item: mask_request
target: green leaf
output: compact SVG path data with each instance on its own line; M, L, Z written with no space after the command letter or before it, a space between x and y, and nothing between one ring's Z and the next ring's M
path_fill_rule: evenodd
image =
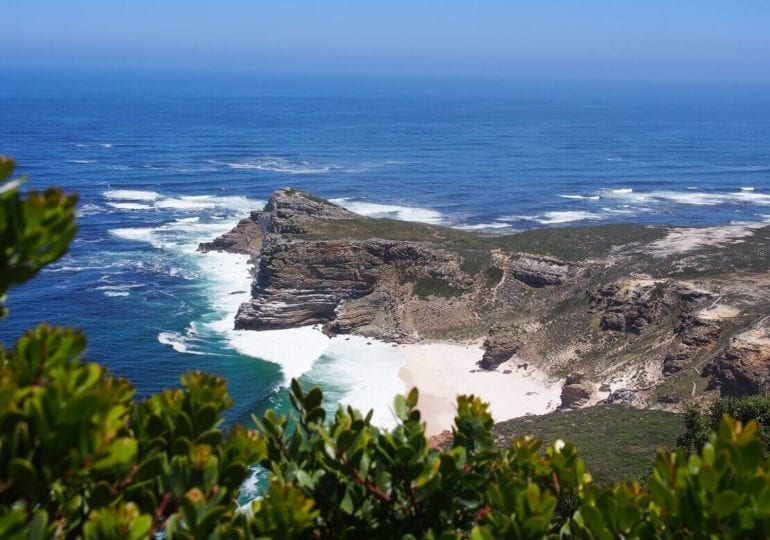
M38 482L38 474L35 468L28 460L21 458L14 458L9 461L8 468L9 474L11 479L18 488L25 490L33 490Z
M394 399L394 411L396 415L399 419L404 420L407 418L407 404L406 400L403 395L397 395Z

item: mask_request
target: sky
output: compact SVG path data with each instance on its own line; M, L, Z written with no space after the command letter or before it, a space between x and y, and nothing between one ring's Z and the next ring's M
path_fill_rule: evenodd
M359 0L206 0L0 0L3 24L0 33L0 66L18 66L36 69L105 67L193 70L241 70L283 73L366 73L453 74L540 78L770 81L770 0L506 0L390 0L386 2Z

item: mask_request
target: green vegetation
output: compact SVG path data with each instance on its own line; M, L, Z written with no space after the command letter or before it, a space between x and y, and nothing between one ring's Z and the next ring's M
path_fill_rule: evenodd
M528 416L497 423L494 430L497 444L505 448L516 436L528 435L540 438L548 442L562 439L574 443L585 461L595 481L602 483L619 482L633 478L640 478L648 473L658 448L673 448L682 430L682 416L664 411L642 410L620 405L599 405L593 407L538 416Z
M483 235L441 226L379 218L360 217L348 220L331 220L319 223L313 229L300 235L304 239L344 239L362 240L377 238L406 241L432 241L445 248L463 255L469 265L479 271L489 266L489 253L494 249L503 249L514 252L525 252L552 256L569 260L578 260L606 255L614 247L636 242L649 242L665 237L665 229L630 224L540 229L505 235Z
M678 439L678 445L692 451L696 451L702 448L709 440L710 434L718 427L719 423L725 415L745 423L753 420L758 424L759 436L766 451L770 449L770 395L758 395L749 397L720 399L714 402L705 410L696 405L692 405L685 411L685 418L686 432Z
M502 269L498 267L494 266L487 267L486 274L487 279L486 282L487 286L491 288L497 285L502 279L504 274Z
M762 538L770 535L770 461L764 455L756 421L743 426L727 418L721 419L718 433L696 453L659 451L648 481L605 486L594 483L574 445L557 440L545 449L537 439L517 437L504 449L496 447L488 406L472 396L459 396L451 446L443 451L429 447L418 405L418 391L395 398L393 409L399 423L390 431L371 425L372 415L341 407L328 419L320 388L305 390L294 380L289 391L295 409L288 417L268 410L252 429L237 425L223 429L223 413L230 405L224 379L197 372L184 374L178 387L136 401L131 383L111 375L104 367L82 360L87 340L78 330L42 325L22 335L11 349L0 348L0 538L16 539L206 539L426 538L487 540L497 538ZM0 185L0 298L62 254L74 233L74 198L55 190L21 196L16 182ZM239 487L255 463L269 471L269 483L262 496L241 512L236 503ZM0 158L0 182L9 176L14 164Z
M463 294L462 290L457 288L442 280L434 278L430 276L418 276L410 274L404 277L403 283L414 283L413 293L419 297L424 298L432 296L443 298L450 298L459 296Z

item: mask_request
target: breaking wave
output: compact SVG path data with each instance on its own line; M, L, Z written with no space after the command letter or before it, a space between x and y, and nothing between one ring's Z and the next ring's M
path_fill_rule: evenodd
M349 198L330 199L330 201L343 207L351 211L368 217L396 219L397 220L418 222L430 224L445 224L446 222L442 214L435 210L419 207L374 203L354 200Z

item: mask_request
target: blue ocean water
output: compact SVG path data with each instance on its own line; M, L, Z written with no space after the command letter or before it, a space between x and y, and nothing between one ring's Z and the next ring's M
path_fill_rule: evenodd
M226 376L236 403L230 418L241 418L270 406L285 407L285 365L260 360L258 349L239 346L229 328L232 312L249 287L245 260L194 253L196 244L224 232L251 209L259 208L274 189L292 185L335 200L362 213L501 232L538 227L625 222L653 224L706 225L770 220L770 93L760 88L616 84L336 79L311 79L203 74L27 73L4 73L0 90L0 153L17 158L18 172L29 175L28 187L61 186L80 195L78 238L67 255L30 283L10 293L11 316L0 324L0 339L9 343L21 330L42 320L85 328L90 340L89 358L107 364L115 373L131 378L142 395L177 383L180 372L200 368ZM348 396L364 383L341 375L356 371L355 358L343 350L299 371L311 382L328 379L332 396Z

